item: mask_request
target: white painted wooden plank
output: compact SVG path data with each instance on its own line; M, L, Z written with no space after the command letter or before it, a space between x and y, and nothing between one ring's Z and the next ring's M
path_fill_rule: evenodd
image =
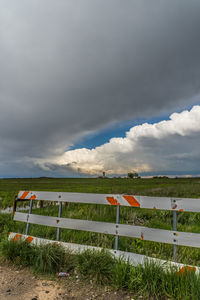
M196 233L184 232L176 232L177 236L176 235L174 239L177 241L175 243L178 245L194 247L196 247L200 248L200 234Z
M28 222L28 220L29 214L25 213L15 212L14 215L14 219L13 217L14 221L16 221Z
M116 205L136 207L153 209L164 210L189 211L194 212L200 212L200 199L186 198L152 197L146 196L130 195L108 194L79 193L71 193L63 192L65 193L52 192L26 191L20 191L18 195L18 199L29 199L38 200L57 201L78 203L101 204L110 205Z
M53 192L33 191L29 191L25 199L29 199L33 196L35 196L35 200L57 201L68 202L78 203L99 204L105 204L110 205L109 201L107 200L108 196L110 198L114 197L120 201L122 195L104 194L83 193L72 193L62 192L64 193L57 192ZM25 193L25 191L20 191L18 195L19 200ZM124 205L129 206L129 205L124 199Z
M156 197L144 196L140 196L140 207L143 208L155 209L162 210L160 209L167 210L172 210L171 203L171 199L167 197Z
M116 228L115 229L115 224L111 223L101 222L97 222L84 220L76 219L61 218L55 217L46 216L31 214L29 215L24 213L20 213L16 212L14 216L14 220L17 221L27 222L29 223L53 227L70 229L86 231L90 231L100 233L111 234L115 234Z
M184 245L182 246L200 247L200 234L194 233L177 232L168 230L149 228L141 226L137 226L121 224L117 224L105 222L100 222L83 220L75 219L61 218L45 216L38 215L32 214L28 214L16 212L14 218L15 221L29 222L35 224L49 226L53 227L70 229L86 231L123 236L137 238L139 238L143 240L159 242L171 244Z
M200 212L200 199L184 198L183 199L179 199L176 201L177 207L176 206L175 210L180 211L196 212Z

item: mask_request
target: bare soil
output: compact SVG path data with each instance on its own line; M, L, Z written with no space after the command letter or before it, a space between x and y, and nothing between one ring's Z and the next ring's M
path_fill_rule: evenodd
M3 300L64 300L104 300L102 299L110 300L122 300L144 299L140 295L139 298L125 291L114 291L107 287L97 286L92 284L92 281L88 284L82 282L77 278L64 277L53 280L51 280L44 278L39 278L35 277L32 273L25 269L21 269L9 264L5 263L0 265L0 299Z

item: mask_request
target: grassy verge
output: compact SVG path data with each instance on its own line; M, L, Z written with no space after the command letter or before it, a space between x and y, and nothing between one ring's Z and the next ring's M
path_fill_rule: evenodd
M153 296L157 299L199 299L200 295L200 276L195 275L193 271L187 272L180 275L175 268L165 272L160 265L153 263L147 263L143 266L134 267L120 259L116 259L109 253L103 250L98 252L89 250L82 253L74 254L69 251L64 250L62 247L55 244L51 244L38 246L31 246L27 242L19 241L2 241L0 245L1 253L3 257L17 265L22 265L28 267L36 274L52 274L56 275L59 271L65 272L69 272L72 277L78 274L81 280L89 280L95 283L105 285L109 285L116 289L126 289L133 292L137 295L141 295L147 299Z

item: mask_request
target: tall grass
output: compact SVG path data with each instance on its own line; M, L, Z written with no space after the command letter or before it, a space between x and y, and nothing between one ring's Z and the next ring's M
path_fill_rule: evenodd
M115 263L114 259L110 253L104 250L100 251L96 251L86 250L86 251L77 255L77 268L80 274L85 278L90 279L101 284L107 284L112 281L111 280L113 275L113 267Z
M142 296L146 299L153 297L156 299L191 299L196 300L200 298L200 276L195 274L193 270L183 273L178 273L176 268L172 266L171 270L164 270L161 265L151 262L135 267L126 262L121 258L116 260L111 254L104 250L100 251L96 251L86 250L86 252L74 254L68 250L64 250L62 247L55 244L36 246L31 246L27 242L21 241L3 241L1 244L1 254L8 260L21 265L31 268L34 273L41 274L56 274L60 271L69 271L72 278L79 273L80 280L92 280L92 282L103 285L109 285L115 289L125 289L132 292L137 296Z
M35 261L36 255L35 251L36 249L33 245L33 248L28 242L24 241L6 241L6 240L1 242L1 255L7 259L8 260L17 265L29 266L33 264Z

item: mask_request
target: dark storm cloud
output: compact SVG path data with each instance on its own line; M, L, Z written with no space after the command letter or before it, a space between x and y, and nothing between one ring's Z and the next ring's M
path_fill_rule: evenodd
M0 150L1 174L6 170L6 165L14 162L60 154L75 141L80 137L92 131L108 126L113 122L142 117L154 116L160 113L169 112L191 104L200 92L200 2L193 0L172 0L102 1L88 0L80 1L52 1L48 0L38 1L6 1L0 0L0 138L1 146Z

